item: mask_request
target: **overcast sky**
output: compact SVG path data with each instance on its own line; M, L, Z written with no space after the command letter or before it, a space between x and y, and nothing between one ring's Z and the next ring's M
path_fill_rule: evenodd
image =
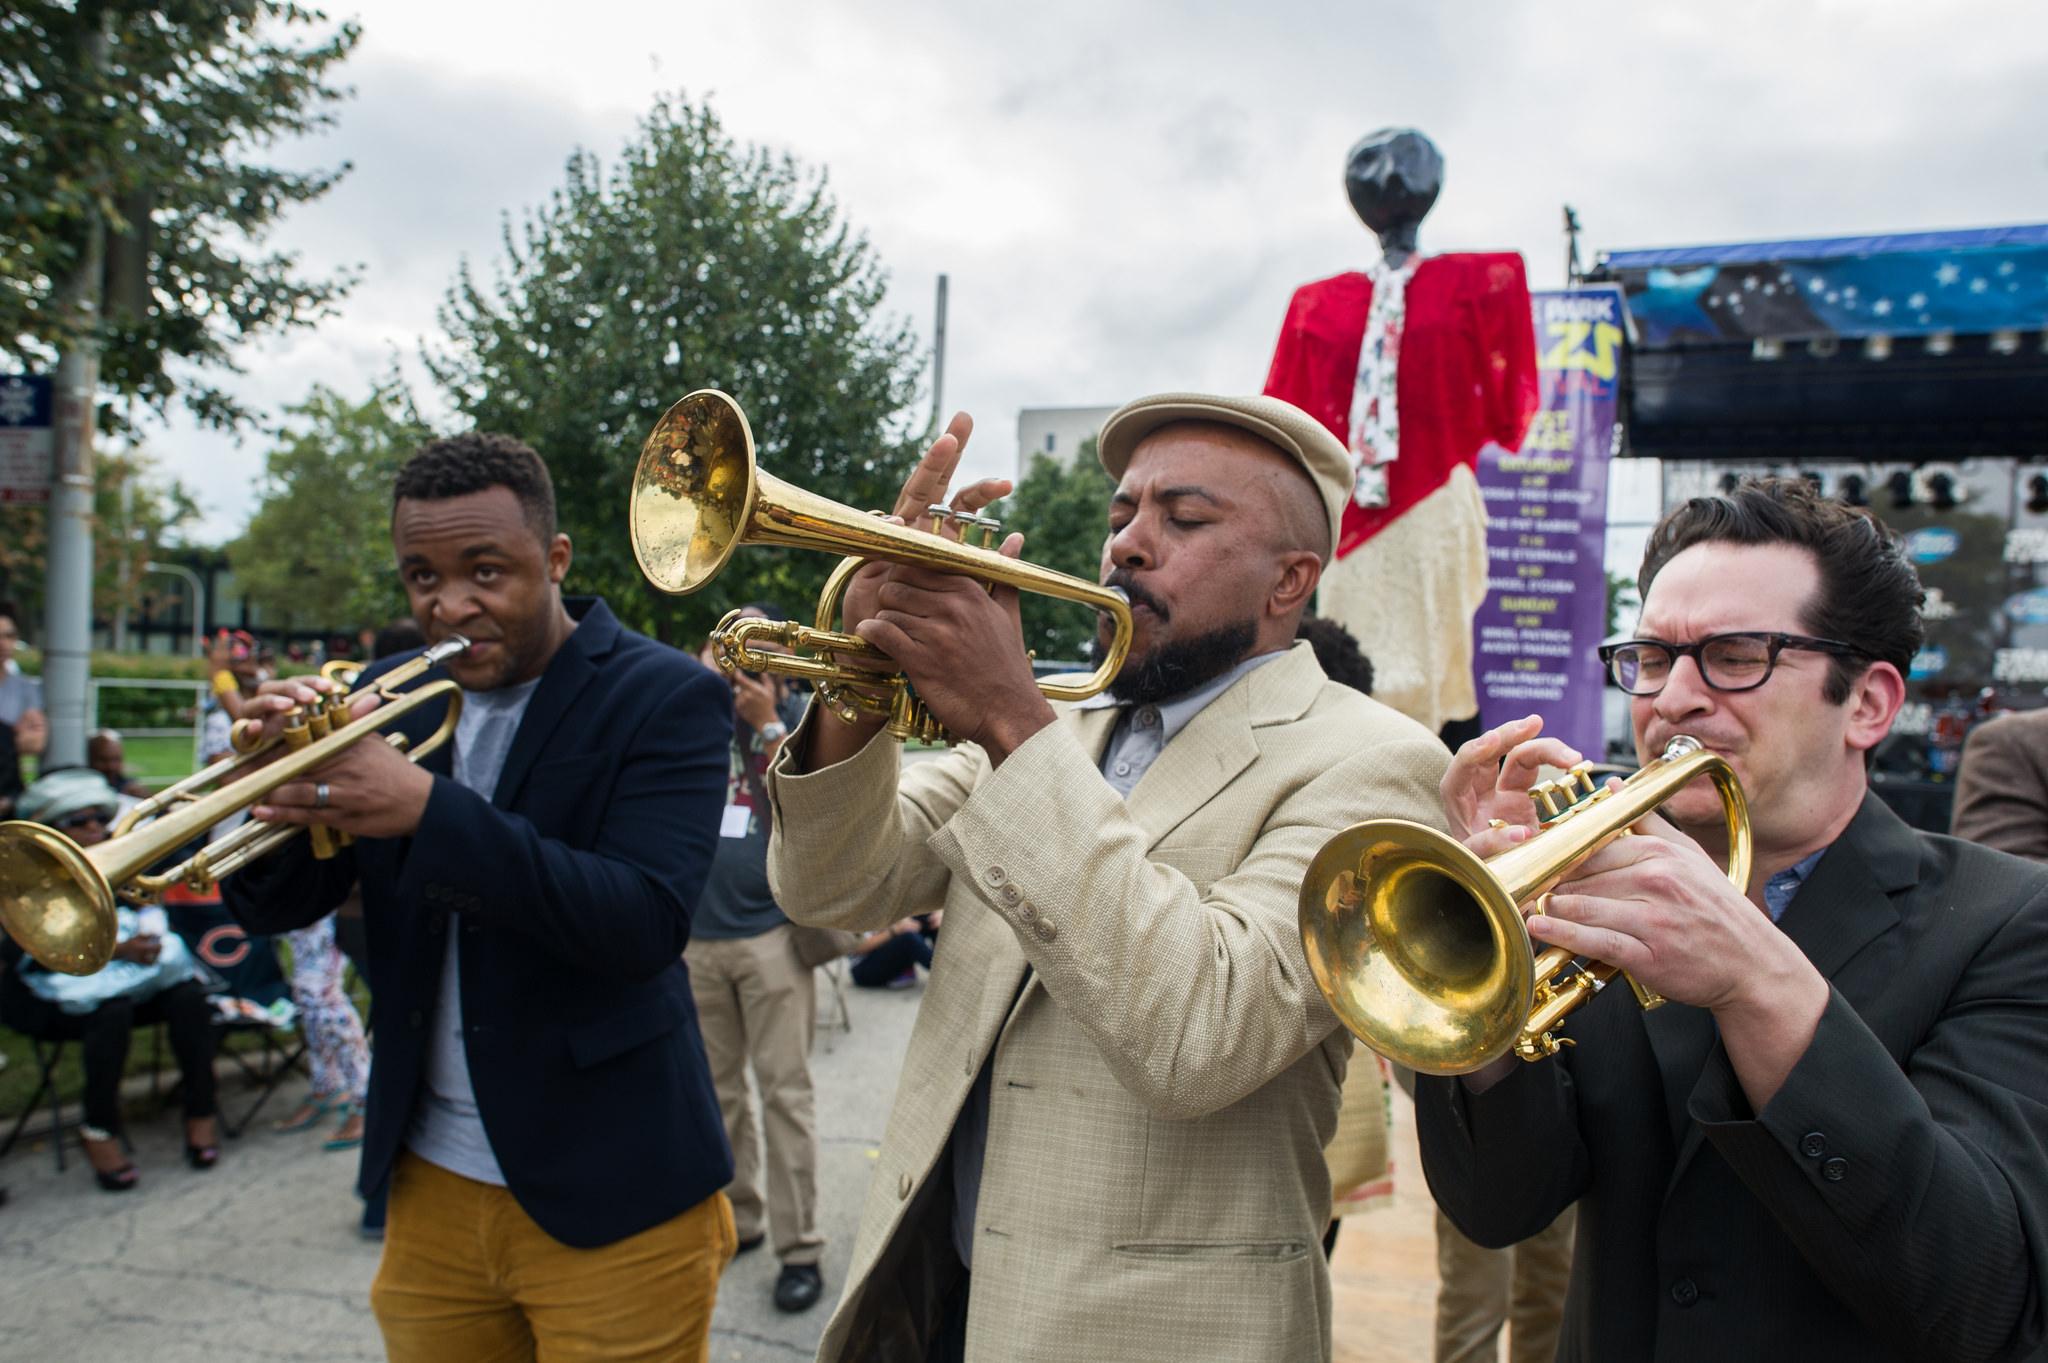
M287 155L356 167L325 201L294 213L274 238L315 268L360 263L365 276L336 321L250 350L239 392L271 411L321 381L355 396L397 356L430 400L415 357L460 260L494 269L502 217L542 201L575 146L612 155L660 89L709 98L732 134L828 169L843 212L873 243L894 281L889 305L929 337L935 276L951 275L946 405L974 413L976 471L1009 473L1020 406L1103 404L1162 389L1257 390L1291 289L1378 256L1340 188L1345 151L1365 131L1396 123L1422 128L1446 153L1447 189L1422 232L1425 251L1518 248L1537 287L1563 282L1559 204L1579 209L1589 249L2048 221L2048 8L2033 0L1721 0L1720 4L1556 3L1504 0L1073 3L698 3L355 0L365 37L343 74L356 89L332 133ZM230 538L247 518L264 441L235 444L176 425L150 442L206 506L202 541Z

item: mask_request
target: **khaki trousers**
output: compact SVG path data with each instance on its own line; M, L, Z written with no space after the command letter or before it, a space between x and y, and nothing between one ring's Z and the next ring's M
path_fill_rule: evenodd
M1507 1250L1483 1248L1463 1236L1441 1211L1436 1212L1439 1284L1437 1303L1435 1363L1495 1363L1497 1341L1504 1324L1509 1327L1509 1363L1554 1363L1573 1254L1575 1208L1568 1208L1546 1230Z
M814 974L798 960L790 927L783 925L751 938L690 941L685 954L709 1065L735 1163L735 1177L727 1190L741 1240L762 1235L771 1231L776 1257L787 1264L816 1264L825 1244L817 1226L816 1172L819 1159L809 1053L816 1022ZM746 1078L750 1063L760 1094L761 1132L757 1133L755 1103Z
M727 1201L719 1192L664 1223L599 1249L576 1249L557 1242L530 1219L507 1189L465 1178L404 1151L392 1174L384 1252L369 1296L392 1363L705 1363L717 1284L735 1249L736 1237Z

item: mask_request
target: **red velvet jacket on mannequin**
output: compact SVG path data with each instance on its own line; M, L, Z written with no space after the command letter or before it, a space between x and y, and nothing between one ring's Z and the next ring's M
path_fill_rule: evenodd
M1348 508L1337 553L1343 557L1442 484L1455 464L1471 467L1487 441L1517 449L1538 404L1538 381L1529 295L1522 259L1513 253L1474 253L1424 257L1407 286L1407 313L1397 380L1402 439L1400 457L1389 470L1390 504L1382 509ZM1263 392L1303 407L1345 442L1350 401L1373 287L1366 273L1350 272L1304 285L1293 295Z
M1468 253L1422 258L1406 288L1406 317L1396 378L1401 440L1399 458L1388 467L1389 505L1379 508L1346 507L1337 557L1325 579L1322 609L1356 633L1381 679L1375 694L1432 728L1477 712L1470 674L1470 620L1484 591L1484 521L1472 468L1487 441L1517 449L1539 402L1530 299L1522 259L1513 253ZM1373 285L1366 273L1348 272L1298 288L1285 317L1264 390L1310 412L1344 442ZM1399 562L1349 561L1383 534Z

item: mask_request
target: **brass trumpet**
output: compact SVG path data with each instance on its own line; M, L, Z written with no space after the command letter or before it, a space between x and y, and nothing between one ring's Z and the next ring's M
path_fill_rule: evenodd
M461 705L460 687L445 678L405 693L396 689L469 646L457 635L387 673L369 689L385 702L366 718L349 720L346 696L332 692L318 704L291 712L282 735L266 742L250 742L256 727L238 726L238 751L132 807L111 829L109 840L88 848L44 825L25 821L0 822L0 924L37 961L54 972L91 975L107 963L116 941L116 899L141 904L159 901L166 890L181 883L200 893L307 829L295 825L246 823L169 869L151 874L148 869L225 817L254 804L424 705L446 696L450 708L439 729L409 754L416 762L452 738ZM334 831L314 826L316 854L333 855ZM281 745L287 754L253 772L243 773ZM408 746L402 735L385 736L396 747Z
M1691 737L1681 736L1616 790L1596 786L1586 766L1532 789L1542 829L1526 842L1484 861L1445 833L1403 819L1376 820L1354 825L1329 840L1310 864L1300 895L1300 931L1317 986L1347 1029L1377 1053L1423 1074L1467 1074L1510 1052L1534 1062L1573 1042L1553 1034L1567 1016L1621 971L1553 947L1536 954L1519 906L1541 897L1577 866L1703 774L1720 794L1729 850L1725 874L1746 893L1752 855L1746 798L1731 766ZM1628 979L1645 1009L1665 1000Z
M999 522L934 506L927 514L956 528L952 538L885 522L799 488L759 470L749 425L738 403L722 392L704 388L672 405L645 440L632 483L628 528L642 573L658 588L675 596L694 592L714 579L740 545L747 543L825 551L845 556L823 587L813 625L725 616L712 640L722 659L735 666L807 678L830 711L849 722L862 713L888 715L891 736L940 742L946 731L915 696L905 675L876 669L887 657L857 635L835 629L845 588L864 561L877 560L962 574L981 581L1093 606L1114 619L1114 638L1098 668L1082 681L1040 681L1039 690L1051 699L1082 700L1108 687L1122 665L1133 635L1129 606L1121 591L1001 555L992 546ZM762 651L761 642L770 640L791 652Z

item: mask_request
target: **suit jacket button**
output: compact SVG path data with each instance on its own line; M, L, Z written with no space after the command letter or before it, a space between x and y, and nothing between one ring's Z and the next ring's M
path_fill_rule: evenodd
M1042 942L1050 943L1056 938L1058 931L1056 923L1049 919L1041 919L1035 926L1035 933Z
M1802 1138L1800 1146L1801 1153L1807 1157L1817 1159L1825 1154L1827 1146L1824 1134L1816 1131L1805 1134Z
M1030 923L1036 920L1037 914L1035 906L1027 901L1021 904L1017 910L1018 916L1023 922Z
M1693 1280L1688 1277L1682 1277L1671 1284L1670 1295L1675 1304L1681 1308L1688 1308L1694 1305L1699 1297L1699 1290Z
M1014 906L1018 905L1022 899L1022 891L1014 884L1009 884L1002 887L999 897L1005 905Z
M983 876L985 883L993 887L999 887L1007 883L1008 877L1006 871L998 865L993 865L985 869Z
M898 1190L900 1200L908 1198L912 1189L912 1178L907 1172L899 1176Z
M1848 1162L1840 1157L1833 1157L1824 1161L1820 1166L1823 1177L1830 1182L1840 1182L1845 1178L1848 1171Z

